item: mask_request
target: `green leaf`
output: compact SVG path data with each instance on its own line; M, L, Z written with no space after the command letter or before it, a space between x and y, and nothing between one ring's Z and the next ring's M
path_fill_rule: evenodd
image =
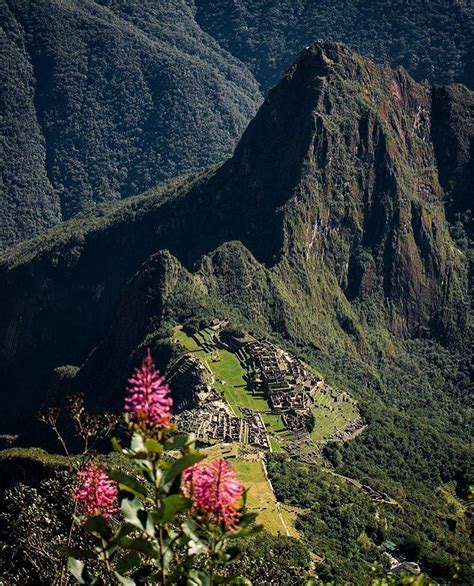
M73 547L69 547L65 545L55 545L54 549L61 553L66 555L69 557L77 559L95 559L96 556L94 552L88 549L82 549Z
M82 524L82 528L86 531L90 533L98 535L104 539L108 539L111 535L111 530L107 522L103 517L99 516L95 516L88 519Z
M187 584L191 586L210 586L211 583L209 575L205 571L193 569L189 572L188 577Z
M143 437L139 434L135 433L132 435L131 446L131 451L138 455L140 454L142 455L146 455L146 450L144 444Z
M124 517L125 521L147 533L150 536L154 537L155 533L152 519L143 507L143 503L136 497L131 500L124 498L121 503L121 510Z
M240 517L239 522L239 527L243 528L255 523L255 522L257 518L257 513L250 512L246 512Z
M147 439L144 443L144 446L147 451L152 453L161 455L163 453L164 449L163 445L158 442L157 440L150 438L151 439Z
M154 559L158 558L160 554L158 549L153 543L146 539L142 538L136 538L122 537L119 542L122 548L128 550L143 554Z
M227 559L226 561L229 562L233 560L240 554L240 549L237 547L234 546L227 548L225 552Z
M121 524L121 525L115 533L114 536L114 540L116 540L129 534L130 532L134 530L134 526L131 524L126 522Z
M115 452L122 453L123 453L123 449L119 441L116 437L112 437L111 442L113 448Z
M224 534L224 537L228 539L234 539L246 537L258 533L263 530L263 525L252 525L254 526L245 527L235 532L228 532Z
M115 571L114 574L118 581L125 586L136 586L136 582L131 578L126 577Z
M195 520L191 519L187 519L186 521L182 523L181 527L184 534L190 539L194 542L200 544L204 543L202 538L204 537L203 533L203 529Z
M140 497L140 496L147 497L147 492L146 488L141 485L135 478L121 471L117 470L112 470L107 472L108 477L118 482L121 489Z
M191 434L177 434L172 436L171 440L166 445L166 450L183 450L187 448L193 448L195 443L195 436L192 432Z
M140 557L138 552L134 551L130 551L121 558L118 562L115 569L119 574L123 574L129 571L134 568L140 564Z
M173 550L169 547L165 549L163 557L163 566L165 570L167 574L171 563L173 560L174 554Z
M229 586L252 586L252 582L248 579L244 577L239 576L235 576L237 577L232 578L228 583Z
M144 476L146 480L148 480L152 485L155 482L153 474L153 466L151 462L145 459L139 459L135 458L135 465L140 469Z
M191 501L183 496L174 494L168 496L161 500L161 505L159 510L154 513L154 519L161 524L165 524L175 519L177 514L185 510L191 506Z
M68 558L68 569L72 576L76 579L79 584L90 584L90 582L85 565L83 562L72 557Z
M175 479L187 468L197 463L205 458L205 456L199 453L192 453L181 457L174 461L174 462L170 468L164 472L161 486L161 490L165 493L169 491Z

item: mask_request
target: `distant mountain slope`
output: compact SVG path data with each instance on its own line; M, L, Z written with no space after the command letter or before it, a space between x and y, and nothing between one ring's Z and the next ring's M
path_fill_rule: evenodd
M2 82L3 126L0 137L3 146L0 227L0 247L32 235L62 219L66 219L101 202L137 194L167 178L223 159L230 155L236 142L261 100L257 84L246 67L224 50L195 23L192 11L185 0L132 2L109 0L0 0Z
M265 91L277 82L300 48L320 38L343 42L355 50L379 62L388 62L393 66L403 65L418 82L424 79L436 84L463 83L474 89L474 5L468 0L420 0L413 2L402 0L270 0L266 1L244 0L193 0L197 8L196 21L225 48L248 65Z
M232 159L216 170L166 185L157 194L129 201L70 222L6 252L0 267L0 305L8 309L0 318L2 379L21 402L34 380L38 391L28 408L34 410L54 366L82 363L113 325L118 302L122 298L121 322L134 318L104 342L116 360L130 356L143 339L172 322L206 312L230 313L265 332L275 331L294 343L313 347L326 354L337 348L357 353L368 348L374 333L379 332L375 345L386 344L388 331L400 339L428 335L452 347L467 342L467 250L451 236L445 209L446 192L439 177L449 178L450 194L464 194L457 185L472 172L472 155L460 148L458 157L438 159L438 140L446 140L446 120L433 115L452 100L464 122L450 126L452 144L468 144L472 138L463 134L472 130L472 93L457 85L440 92L414 82L406 73L377 66L340 45L323 41L308 48L275 87L244 134ZM143 281L141 272L150 270L159 275L143 287L132 285ZM5 399L3 424L14 424ZM140 294L150 301L150 316L146 303L139 305ZM98 362L97 377L109 359ZM121 345L110 348L111 338Z
M272 0L268 2L215 0L80 0L0 0L2 81L0 95L4 116L0 137L2 168L0 227L0 249L103 202L135 195L167 178L226 159L261 102L262 96L283 74L301 48L319 38L340 40L373 59L403 65L419 80L425 78L434 83L462 82L474 88L474 9L469 2L439 0L415 2Z

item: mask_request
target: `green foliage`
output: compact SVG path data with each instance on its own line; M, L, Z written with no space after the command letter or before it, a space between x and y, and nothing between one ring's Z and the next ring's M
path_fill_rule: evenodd
M304 535L311 550L324 558L318 573L329 581L352 583L358 575L361 582L368 579L371 562L384 560L376 548L385 540L393 541L397 545L395 556L412 561L420 560L429 574L441 580L449 579L457 583L468 583L472 577L469 568L469 536L470 516L461 514L455 519L444 496L437 489L442 481L455 480L459 498L466 498L470 477L467 469L472 457L467 448L446 437L433 437L433 429L420 427L419 420L407 421L383 410L368 419L369 427L364 435L345 446L329 446L324 454L335 465L338 476L331 470L323 471L288 461L279 456L272 456L267 465L278 499L309 510L299 517L296 527ZM362 484L388 492L395 501L393 505L375 505L362 490ZM351 479L360 479L360 484ZM445 445L451 441L450 449Z
M201 511L193 509L193 501L180 491L180 478L184 471L202 460L204 456L195 450L193 437L185 434L170 436L171 429L161 429L155 438L145 434L143 430L133 432L130 448L122 449L117 439L113 443L115 450L130 461L141 472L142 480L121 470L109 470L107 476L116 481L120 489L120 506L123 522L109 521L104 516L82 517L76 519L83 531L92 537L94 546L84 549L61 545L60 551L69 557L68 570L80 584L103 584L117 581L128 586L141 583L175 584L185 579L188 584L209 585L221 583L234 584L249 584L248 580L235 575L224 578L222 572L241 552L234 542L257 533L261 527L255 525L256 514L241 512L235 527L229 530L225 524L209 518ZM96 560L95 571L90 572L89 560ZM195 565L204 555L205 561L204 567Z
M266 91L274 85L304 46L321 37L342 42L379 62L402 65L417 79L440 83L462 82L473 88L473 10L469 3L426 0L408 3L401 0L384 5L374 1L276 0L262 4L247 0L236 5L228 0L218 2L174 0L168 2L103 0L92 3L53 0L12 2L3 0L0 7L7 41L2 45L2 60L10 66L3 87L6 126L1 138L6 169L0 224L0 248L40 232L61 220L94 208L98 204L137 194L164 179L210 164L228 156L261 100L259 85Z
M195 0L197 7L196 21L235 56L248 65L265 91L275 84L300 50L318 38L344 42L355 50L379 62L388 62L393 66L403 65L417 80L427 79L438 84L461 82L472 88L474 84L472 39L474 23L474 13L470 2L447 2L443 0L423 0L416 2L395 1L382 3L374 0L272 0L265 3L243 0L237 4L229 0L220 0L210 3L206 0Z
M300 514L295 527L304 538L305 545L318 556L317 573L323 581L348 584L356 584L367 583L371 573L371 564L378 560L382 563L383 557L375 545L380 543L382 524L376 520L376 506L362 491L327 473L322 472L316 468L291 462L280 456L271 456L268 461L268 471L278 498L282 502L302 507L307 511Z
M205 177L210 175L220 165L216 165L205 171L186 175L168 180L136 197L109 203L100 204L93 210L81 214L72 220L62 223L39 235L0 252L0 262L10 267L14 267L30 261L37 256L55 251L59 255L70 254L69 247L81 248L86 238L118 226L123 223L139 221L149 213L159 208L164 201L178 197ZM70 369L75 367L69 366L64 368Z
M200 29L194 19L192 8L183 0L169 2L104 0L78 3L72 0L55 0L10 2L3 0L0 5L4 35L1 61L10 65L2 87L7 125L1 136L5 169L0 218L0 248L40 232L61 220L91 209L100 203L138 194L163 180L216 162L230 155L236 142L261 100L257 84L247 69Z
M299 540L284 536L274 536L264 533L241 542L242 553L237 561L230 566L233 571L238 571L246 576L256 585L272 583L276 584L300 586L305 585L308 577L311 573L310 553L306 546Z
M34 465L28 464L26 457L21 467L17 459L9 462L9 476L16 478L6 487L0 487L1 502L0 523L0 581L9 584L53 584L58 574L58 569L61 565L61 555L54 547L66 539L68 528L68 515L72 514L72 504L70 498L70 493L72 486L72 474L63 470L38 468ZM84 540L76 542L78 547L85 545ZM5 481L9 478L5 475L1 477Z

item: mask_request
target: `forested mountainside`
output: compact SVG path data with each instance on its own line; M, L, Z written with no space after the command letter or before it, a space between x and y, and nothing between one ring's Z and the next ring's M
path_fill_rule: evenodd
M2 32L2 103L5 117L2 132L2 209L0 215L0 247L17 242L100 203L138 194L165 179L226 159L269 88L281 77L302 47L318 38L338 39L380 62L403 65L416 79L439 83L461 82L473 88L473 9L469 2L453 1L391 2L305 1L239 2L191 0L140 1L104 0L1 0L0 9Z
M375 65L340 45L324 41L308 48L271 93L242 137L233 157L221 167L165 184L156 192L93 212L4 252L2 263L0 301L7 310L1 317L3 373L18 400L36 381L35 400L28 404L32 410L41 403L41 390L55 365L81 364L103 337L115 311L124 303L123 320L130 319L129 305L136 315L132 328L120 328L130 336L135 332L135 348L145 336L144 328L159 329L181 307L189 315L209 298L237 312L249 323L328 353L334 344L357 351L371 345L367 337L379 327L401 339L420 336L435 338L453 349L465 343L468 326L468 255L463 220L470 197L463 179L472 175L472 152L465 148L472 140L473 93L459 85L441 91L414 82L406 73ZM154 290L153 317L145 315L147 304L137 300L149 286ZM458 150L449 158L438 158L440 140ZM193 295L186 302L157 302L165 292L173 300L176 293ZM456 111L455 122L447 129L449 118L436 115L442 108ZM6 403L2 424L14 424ZM445 214L458 222L457 231L452 231ZM150 285L140 284L150 273L156 273ZM129 356L134 347L121 347Z
M324 455L331 468L328 473L277 457L268 462L279 499L299 508L297 527L305 550L325 557L317 563L319 575L337 583L364 584L376 553L375 544L390 538L417 555L429 572L442 579L470 583L468 540L470 518L467 509L468 487L472 483L470 439L472 433L471 298L469 280L472 245L469 223L473 166L473 93L461 85L439 88L415 82L405 71L377 65L335 42L318 42L306 48L270 93L227 163L168 182L140 197L109 203L3 252L0 267L0 305L7 309L0 317L1 430L18 434L25 445L44 441L31 421L36 410L69 392L83 391L90 406L100 410L119 407L127 375L149 346L163 370L170 360L172 329L178 324L209 323L214 317L229 320L230 327L263 338L270 337L321 372L327 381L355 397L368 428L352 442L326 445ZM387 492L395 505L381 511L344 482L344 478ZM334 474L339 475L341 487L331 490Z
M0 17L2 25L2 100L4 121L1 135L3 175L2 202L0 217L0 247L20 240L102 202L137 194L165 179L228 157L240 135L261 101L257 83L244 65L224 50L195 23L192 10L184 0L131 2L111 1L1 0Z
M381 63L388 62L393 66L403 65L418 81L426 79L432 83L443 84L458 82L474 88L474 7L470 1L462 0L396 0L388 3L377 0L274 0L264 1L244 0L237 2L230 0L194 0L197 10L196 19L200 26L218 40L221 45L249 66L264 91L276 83L299 49L317 39L328 39L345 43L355 50Z

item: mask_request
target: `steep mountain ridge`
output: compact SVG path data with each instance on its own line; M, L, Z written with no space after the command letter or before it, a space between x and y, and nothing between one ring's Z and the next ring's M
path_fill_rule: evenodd
M350 348L355 354L372 344L370 331L384 333L375 345L386 344L387 329L400 338L427 334L453 344L460 341L467 318L467 261L449 234L436 154L438 137L443 136L432 113L438 90L414 82L404 71L378 66L335 43L321 41L305 49L280 83L274 88L243 136L232 158L218 169L170 184L157 194L124 203L103 220L91 214L54 230L50 234L20 245L5 254L0 270L2 306L11 308L0 321L3 377L19 402L24 402L34 379L39 393L27 404L30 411L38 407L52 369L63 364L81 364L95 347L84 367L88 384L114 371L117 386L127 361L144 340L170 323L207 312L232 316L265 332L275 331L292 342L330 351L334 348ZM467 126L472 125L469 93L452 87L446 95L456 95ZM13 426L13 400L1 424ZM457 159L453 158L445 172L456 180ZM461 176L472 171L472 159L466 158ZM140 305L140 291L146 302Z
M319 37L341 41L376 61L405 66L417 80L427 79L433 83L461 82L473 88L474 54L474 10L469 2L426 0L410 4L401 0L387 4L374 1L273 0L269 2L186 0L81 0L2 0L0 4L2 81L0 98L5 114L0 138L3 150L0 225L0 247L6 247L99 204L138 194L163 180L226 159L269 88L278 81L301 47Z
M437 164L432 136L432 89L415 83L405 72L376 66L339 44L320 42L305 50L277 87L272 91L240 142L233 158L220 172L231 210L229 214L240 222L238 237L266 266L275 266L284 258L294 270L307 272L305 282L311 282L311 274L328 272L334 276L350 301L371 295L385 301L390 329L399 335L414 334L422 323L444 319L435 313L465 289L464 257L453 245L445 221L444 194L436 172ZM463 166L473 169L471 160ZM466 109L468 121L473 110Z

